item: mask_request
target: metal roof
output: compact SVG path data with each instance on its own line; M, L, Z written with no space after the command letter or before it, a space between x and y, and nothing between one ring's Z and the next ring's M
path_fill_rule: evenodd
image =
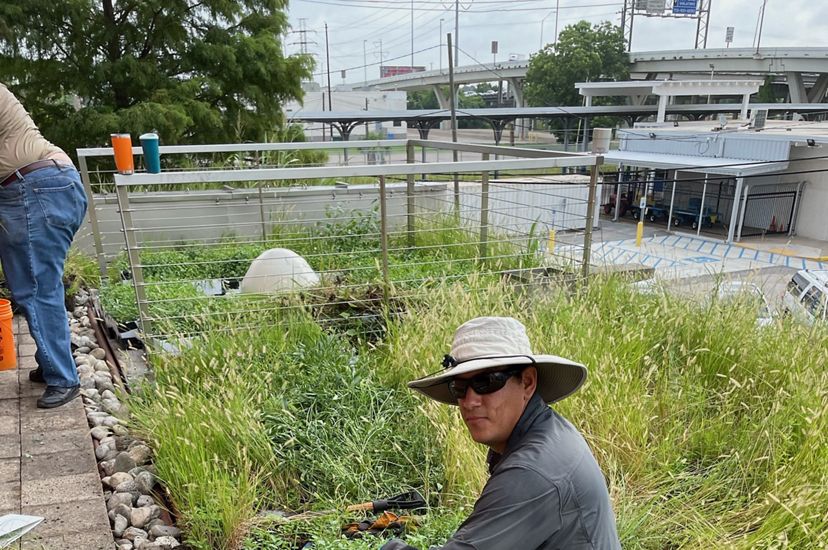
M558 118L566 117L575 118L587 116L612 115L620 116L629 115L655 115L659 109L656 105L620 105L622 106L560 107L556 106L544 107L459 109L456 118L463 119L473 118L495 120L510 120L527 117ZM415 120L446 120L450 118L450 111L446 109L428 110L374 111L329 111L315 112L298 110L287 117L292 121L321 122L337 122ZM669 105L666 109L667 114L693 114L739 113L743 106L737 102L727 104L689 104ZM807 113L828 111L828 103L752 103L749 108L767 110L771 112L792 112Z
M685 170L700 173L722 175L737 177L777 172L787 169L789 164L787 161L767 162L747 162L743 159L729 158L719 158L626 151L612 150L604 155L605 162L659 169Z

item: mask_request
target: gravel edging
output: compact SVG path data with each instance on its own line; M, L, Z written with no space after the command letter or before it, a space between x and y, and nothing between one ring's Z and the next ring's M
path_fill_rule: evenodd
M74 309L69 313L70 337L75 349L73 353L80 380L82 399L95 449L95 454L103 487L110 523L118 550L168 550L181 547L181 531L170 523L168 514L156 500L153 492L158 484L150 447L143 442L132 437L123 421L129 417L128 407L119 399L116 386L119 381L113 379L112 370L106 360L106 351L98 344L88 311L89 294L82 291L74 299Z

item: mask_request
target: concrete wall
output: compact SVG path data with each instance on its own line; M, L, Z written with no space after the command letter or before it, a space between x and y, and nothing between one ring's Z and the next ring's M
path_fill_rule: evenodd
M826 168L826 160L812 158L828 155L828 147L823 146L814 148L804 147L793 147L791 151L791 163L789 171L794 172L799 172L815 170L823 170L823 172L813 172L788 176L796 180L805 180L796 226L796 234L799 236L828 242L828 172L824 172Z
M378 185L352 185L348 187L281 188L262 190L261 201L257 190L247 190L132 193L130 197L130 209L140 246L150 248L196 242L210 243L223 239L258 240L279 224L289 225L345 222L358 212L379 212ZM584 228L588 189L586 184L558 183L512 183L492 182L490 190L490 233L526 235L534 228L536 235L546 236L549 229L575 230ZM105 257L110 260L126 248L115 194L94 196L94 206ZM451 213L454 203L453 184L447 183L417 182L415 194L415 214ZM393 231L405 228L407 220L407 196L405 183L392 183L387 186L389 229ZM480 182L463 182L461 190L461 217L465 224L476 226L480 220L481 186ZM96 254L91 226L88 222L76 237L76 246L90 254ZM589 181L582 176L566 176L565 181ZM599 205L597 200L595 218L597 225Z

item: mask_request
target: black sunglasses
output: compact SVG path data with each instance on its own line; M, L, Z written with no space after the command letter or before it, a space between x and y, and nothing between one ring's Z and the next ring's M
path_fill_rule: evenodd
M453 379L448 384L449 391L454 399L460 399L465 398L469 386L479 395L484 395L496 392L503 388L511 377L519 375L526 367L520 366L498 371L492 371L481 373L469 379Z

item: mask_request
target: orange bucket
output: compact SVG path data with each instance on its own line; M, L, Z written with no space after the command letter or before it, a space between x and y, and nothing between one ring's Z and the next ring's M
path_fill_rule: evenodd
M17 365L17 357L12 323L13 315L10 300L0 299L0 371L14 369Z
M115 160L116 168L119 173L128 175L134 173L134 162L133 158L131 138L130 134L111 134L111 140Z

